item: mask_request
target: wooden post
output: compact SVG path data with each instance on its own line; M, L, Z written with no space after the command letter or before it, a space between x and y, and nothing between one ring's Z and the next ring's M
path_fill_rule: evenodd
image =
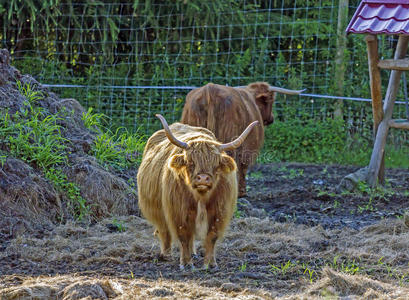
M380 122L382 121L383 115L382 103L381 80L380 71L378 67L379 58L378 51L378 40L376 35L366 35L365 40L367 45L368 63L370 82L370 86L372 102L373 122L373 130L374 138L376 137L376 133Z
M400 129L409 130L409 121L405 120L406 119L403 119L399 120L390 120L388 124L389 124L389 127Z
M346 66L345 61L346 49L346 45L347 41L346 36L345 29L348 23L348 16L349 0L339 0L338 14L337 33L337 37L335 63L335 70L334 79L336 86L336 95L340 96L344 96L344 79ZM338 99L335 105L334 116L342 118L343 114L343 99Z
M378 66L379 60L378 43L378 39L376 35L369 34L365 38L367 46L368 66L369 70L370 82L370 86L372 102L373 122L373 139L375 140L378 128L379 125L383 118L382 98L380 70ZM384 176L384 157L383 155L378 175L378 177L382 183L383 182Z
M392 70L389 81L388 87L385 98L384 111L383 119L379 125L369 167L367 180L370 186L375 187L377 183L379 172L381 168L388 131L389 127L389 123L392 117L393 109L399 86L402 71L398 70ZM409 36L400 35L395 53L394 59L401 59L405 57L408 48Z
M383 60L380 60L378 64L378 67L384 69L397 70L408 71L409 69L409 60L405 59L393 60L395 59L387 59Z

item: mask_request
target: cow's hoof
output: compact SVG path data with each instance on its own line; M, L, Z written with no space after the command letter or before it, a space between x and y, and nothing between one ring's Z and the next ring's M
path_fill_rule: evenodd
M193 264L184 265L180 264L179 267L180 271L188 271L190 268L190 271L195 271L196 269Z
M213 271L218 271L219 269L218 265L216 264L204 264L202 269L206 271L212 270Z
M238 197L238 198L242 198L247 196L247 193L245 192L239 192Z
M169 261L169 259L168 255L164 254L157 254L156 256L155 254L154 260L159 261Z

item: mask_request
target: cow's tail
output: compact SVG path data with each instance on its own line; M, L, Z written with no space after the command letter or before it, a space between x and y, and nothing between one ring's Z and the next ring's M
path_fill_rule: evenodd
M205 92L207 104L207 125L206 127L216 135L216 113L215 105L218 103L215 103L214 98L215 98L213 94L214 92L214 88L212 83L208 83L206 87Z

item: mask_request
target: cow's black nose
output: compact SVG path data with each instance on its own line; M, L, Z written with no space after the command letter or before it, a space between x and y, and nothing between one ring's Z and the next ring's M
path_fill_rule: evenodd
M198 184L209 184L211 180L210 176L206 174L199 174L196 176L196 180Z

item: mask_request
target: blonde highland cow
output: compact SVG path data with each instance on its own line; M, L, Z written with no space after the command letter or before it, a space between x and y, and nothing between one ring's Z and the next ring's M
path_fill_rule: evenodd
M178 123L169 126L161 115L156 115L161 121L164 128L153 134L148 141L144 151L142 162L137 175L138 185L139 205L144 217L154 225L155 231L161 242L161 257L170 253L172 241L178 242L180 250L180 268L184 269L187 264L193 268L191 255L194 251L194 241L196 237L203 241L205 251L204 262L205 267L216 267L215 248L216 243L221 239L232 217L237 199L237 183L236 164L232 158L224 152L240 146L257 122L251 123L236 140L226 144L218 142L212 132L207 129Z

